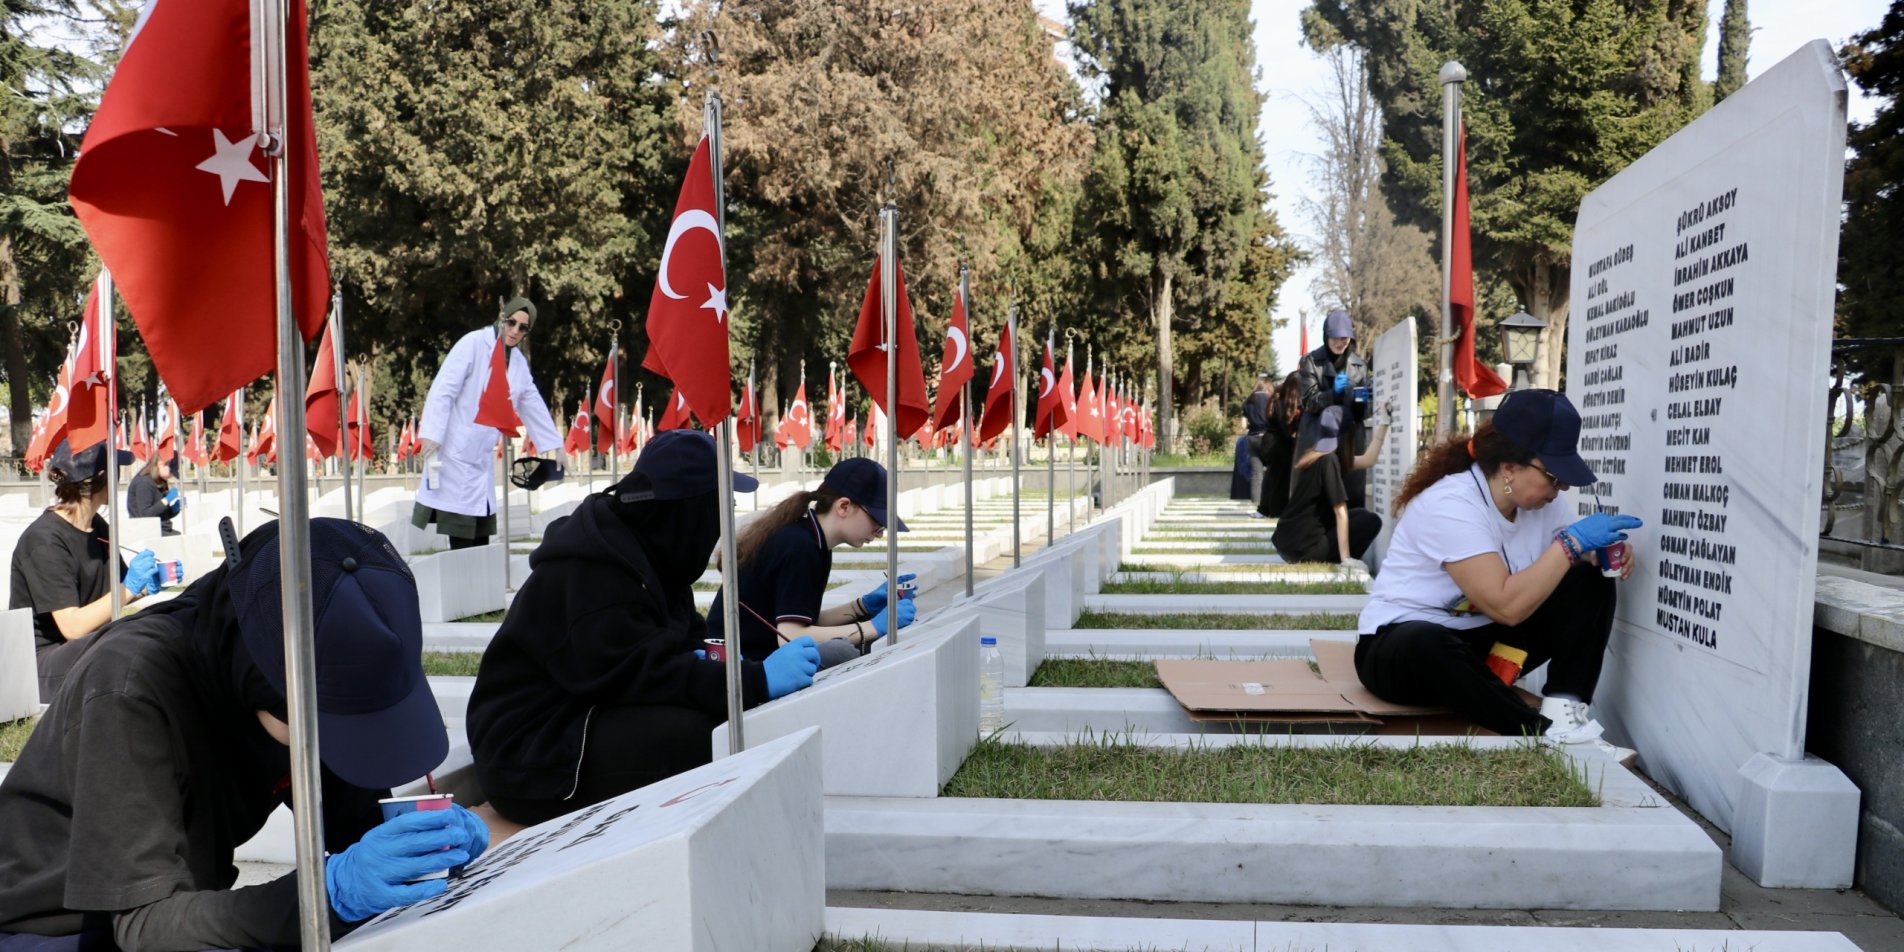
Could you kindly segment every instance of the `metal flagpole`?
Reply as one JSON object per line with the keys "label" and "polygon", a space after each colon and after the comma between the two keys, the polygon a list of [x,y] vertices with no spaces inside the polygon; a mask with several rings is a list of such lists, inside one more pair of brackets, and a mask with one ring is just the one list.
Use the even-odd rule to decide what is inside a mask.
{"label": "metal flagpole", "polygon": [[355,521],[351,497],[350,459],[348,442],[347,397],[350,390],[342,323],[342,290],[334,290],[328,322],[333,344],[333,372],[338,390],[337,404],[338,412],[339,459],[341,471],[345,519]]}
{"label": "metal flagpole", "polygon": [[[880,266],[882,325],[885,344],[887,397],[886,409],[888,473],[887,484],[887,522],[894,525],[898,520],[897,370],[897,256],[898,250],[896,206],[889,201],[880,211]],[[892,596],[887,599],[887,637],[894,646],[899,642],[898,606],[899,602],[897,530],[888,528],[887,534],[887,590]]]}
{"label": "metal flagpole", "polygon": [[[512,567],[510,557],[511,535],[509,498],[510,494],[510,476],[512,469],[514,446],[512,436],[504,432],[501,437],[503,454],[502,458],[501,507],[501,531],[503,550],[505,592],[514,591]],[[505,346],[499,333],[496,346],[501,347]]]}
{"label": "metal flagpole", "polygon": [[365,500],[365,486],[372,445],[370,438],[370,394],[367,360],[359,365],[357,391],[359,395],[360,423],[359,439],[361,443],[361,450],[357,464],[357,512],[367,524],[368,518]]}
{"label": "metal flagpole", "polygon": [[[1068,465],[1068,494],[1069,532],[1076,532],[1076,470],[1077,426],[1075,402],[1068,409],[1068,420],[1072,428],[1072,433],[1066,434]],[[1075,342],[1074,344],[1075,328],[1067,329],[1067,345],[1066,372],[1070,372],[1074,362]],[[1069,397],[1069,394],[1060,395],[1061,399]]]}
{"label": "metal flagpole", "polygon": [[[1055,425],[1051,425],[1046,430],[1047,470],[1047,533],[1044,545],[1049,546],[1055,539],[1055,455],[1058,433]],[[1052,353],[1055,341],[1055,325],[1048,330],[1047,353]],[[1040,368],[1040,383],[1041,391],[1044,382],[1042,368]],[[1053,372],[1052,386],[1055,391],[1056,380],[1054,367]],[[1048,423],[1055,424],[1055,418]]]}
{"label": "metal flagpole", "polygon": [[[743,690],[738,585],[738,560],[733,493],[732,441],[734,418],[731,413],[719,423],[718,478],[721,498],[719,512],[721,544],[723,631],[728,643],[725,653],[725,663],[730,753],[739,753],[745,749],[743,725]],[[720,228],[719,236],[724,236],[725,212],[721,126],[722,103],[717,91],[709,89],[704,106],[704,127],[708,141],[716,220]],[[721,273],[726,275],[724,237],[718,242]],[[728,373],[724,363],[722,373]]]}
{"label": "metal flagpole", "polygon": [[[964,530],[965,592],[968,597],[974,595],[974,513],[975,497],[972,468],[971,413],[970,388],[969,384],[960,386],[960,406],[959,429],[956,434],[958,447],[962,461],[964,488]],[[961,264],[959,294],[968,315],[972,312],[968,266]]]}
{"label": "metal flagpole", "polygon": [[[621,429],[619,356],[619,320],[613,323],[613,334],[609,356],[611,380],[614,398],[610,408],[610,443],[609,454],[611,472],[610,477],[611,486],[619,482],[619,456]],[[601,421],[597,421],[597,426],[601,425]]]}
{"label": "metal flagpole", "polygon": [[1022,412],[1020,401],[1020,381],[1017,369],[1019,353],[1017,334],[1017,306],[1015,301],[1008,307],[1007,320],[1007,331],[1013,351],[1011,358],[1010,428],[1012,479],[1012,510],[1013,514],[1012,537],[1012,564],[1015,569],[1021,564],[1021,495],[1022,489],[1020,432]]}
{"label": "metal flagpole", "polygon": [[[303,952],[324,952],[329,949],[329,905],[323,867],[322,804],[316,699],[313,609],[310,579],[310,527],[303,465],[279,465],[278,474],[281,511],[279,552],[289,725],[300,928]],[[293,309],[289,241],[289,156],[295,151],[287,140],[287,0],[255,5],[254,26],[262,19],[264,41],[254,47],[263,53],[264,102],[255,117],[269,162],[273,193],[273,236],[278,365],[278,432],[288,440],[306,431],[304,407],[304,344]]]}
{"label": "metal flagpole", "polygon": [[[99,325],[101,329],[99,345],[102,349],[101,365],[106,374],[108,396],[104,447],[108,488],[107,502],[109,546],[115,560],[119,551],[122,523],[119,504],[119,465],[117,457],[116,417],[118,404],[116,354],[116,326],[113,302],[114,290],[110,272],[102,268],[96,280],[98,306],[101,310]],[[116,620],[124,610],[124,586],[116,583],[110,586],[111,617]]]}
{"label": "metal flagpole", "polygon": [[235,393],[233,398],[237,401],[236,417],[239,433],[239,446],[238,453],[232,461],[237,478],[238,503],[234,511],[234,522],[237,535],[242,539],[245,534],[245,515],[248,469],[248,461],[245,454],[244,439],[245,434],[244,417],[244,388],[240,387]]}
{"label": "metal flagpole", "polygon": [[[746,448],[748,456],[750,472],[758,483],[758,475],[760,468],[758,456],[758,448],[760,444],[761,423],[763,416],[760,405],[760,395],[755,385],[756,371],[755,360],[751,358],[748,381],[748,392],[754,396],[751,411],[753,415],[753,430],[755,437],[752,445]],[[753,510],[758,512],[761,494],[757,485],[752,497]]]}
{"label": "metal flagpole", "polygon": [[1443,92],[1442,240],[1441,244],[1442,310],[1438,351],[1438,379],[1435,436],[1437,442],[1454,432],[1453,406],[1455,397],[1452,366],[1454,341],[1452,306],[1452,262],[1450,250],[1453,239],[1453,207],[1462,95],[1462,85],[1468,78],[1466,69],[1458,61],[1447,61],[1441,68],[1438,76]]}

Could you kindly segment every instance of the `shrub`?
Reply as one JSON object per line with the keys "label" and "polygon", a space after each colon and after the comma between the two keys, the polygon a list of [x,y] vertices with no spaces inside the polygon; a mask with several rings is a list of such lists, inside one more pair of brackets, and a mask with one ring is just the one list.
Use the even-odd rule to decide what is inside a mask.
{"label": "shrub", "polygon": [[1185,418],[1183,427],[1191,452],[1197,454],[1224,451],[1233,442],[1236,432],[1231,421],[1217,412],[1207,409],[1200,409]]}

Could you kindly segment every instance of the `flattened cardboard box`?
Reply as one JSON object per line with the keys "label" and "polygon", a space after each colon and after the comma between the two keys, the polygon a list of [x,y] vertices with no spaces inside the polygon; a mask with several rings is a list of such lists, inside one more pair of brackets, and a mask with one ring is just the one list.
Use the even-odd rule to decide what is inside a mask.
{"label": "flattened cardboard box", "polygon": [[1313,639],[1310,644],[1320,671],[1312,671],[1307,662],[1297,660],[1251,661],[1156,660],[1156,672],[1164,687],[1198,720],[1227,720],[1240,713],[1250,720],[1301,721],[1358,721],[1377,724],[1380,717],[1408,717],[1447,713],[1445,708],[1405,705],[1380,699],[1362,685],[1354,670],[1353,643]]}

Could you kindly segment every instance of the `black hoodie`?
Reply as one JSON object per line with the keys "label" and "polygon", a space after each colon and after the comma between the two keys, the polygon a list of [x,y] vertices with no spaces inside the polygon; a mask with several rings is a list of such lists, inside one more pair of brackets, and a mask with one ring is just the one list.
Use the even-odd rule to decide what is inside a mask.
{"label": "black hoodie", "polygon": [[[705,566],[708,548],[687,540],[656,539],[644,549],[642,535],[629,523],[627,507],[608,494],[587,497],[574,514],[551,525],[530,561],[532,570],[485,654],[469,704],[467,728],[479,783],[491,797],[545,800],[567,799],[576,789],[589,718],[597,706],[672,706],[697,710],[719,721],[726,718],[726,684],[724,666],[694,656],[706,636],[705,620],[694,609],[691,582]],[[768,698],[764,670],[760,663],[743,663],[743,700],[749,708]],[[672,584],[663,584],[646,551],[669,551],[673,541],[701,553],[681,552]],[[678,502],[638,504],[680,508]]]}

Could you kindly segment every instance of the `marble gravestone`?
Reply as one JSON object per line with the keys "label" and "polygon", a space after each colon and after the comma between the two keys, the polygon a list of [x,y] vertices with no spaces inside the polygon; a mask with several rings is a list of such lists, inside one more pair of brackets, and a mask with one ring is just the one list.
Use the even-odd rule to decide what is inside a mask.
{"label": "marble gravestone", "polygon": [[824,808],[820,777],[821,737],[811,728],[525,830],[487,852],[439,897],[385,913],[335,944],[338,950],[373,952],[423,949],[714,950],[740,949],[808,952],[822,935],[824,910]]}
{"label": "marble gravestone", "polygon": [[0,724],[34,715],[39,709],[39,700],[32,611],[29,607],[0,612]]}
{"label": "marble gravestone", "polygon": [[1373,398],[1378,422],[1383,404],[1393,405],[1395,423],[1389,430],[1374,467],[1368,471],[1366,494],[1370,510],[1382,518],[1383,526],[1364,561],[1377,570],[1394,528],[1393,504],[1415,463],[1419,432],[1417,327],[1413,318],[1405,318],[1375,340],[1371,369]]}
{"label": "marble gravestone", "polygon": [[1846,85],[1828,44],[1814,40],[1586,196],[1575,229],[1567,365],[1568,394],[1583,416],[1579,448],[1600,481],[1573,494],[1581,515],[1599,504],[1646,520],[1635,534],[1636,570],[1621,587],[1618,616],[1594,712],[1615,737],[1639,749],[1646,771],[1734,836],[1733,862],[1764,885],[1832,887],[1852,882],[1858,791],[1835,767],[1805,756],[1804,741],[1826,419],[1826,400],[1846,131]]}

